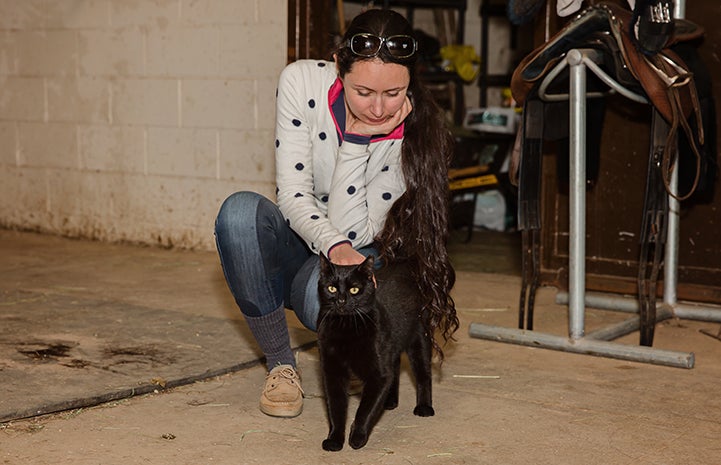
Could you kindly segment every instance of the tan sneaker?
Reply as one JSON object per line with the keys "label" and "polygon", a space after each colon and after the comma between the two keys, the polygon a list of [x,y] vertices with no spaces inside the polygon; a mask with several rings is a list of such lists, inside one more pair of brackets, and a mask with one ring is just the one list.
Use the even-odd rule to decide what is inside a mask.
{"label": "tan sneaker", "polygon": [[290,365],[280,365],[273,368],[266,377],[264,389],[261,395],[260,404],[260,410],[267,415],[277,417],[296,417],[301,413],[303,405],[303,392],[300,382],[300,378],[296,370]]}

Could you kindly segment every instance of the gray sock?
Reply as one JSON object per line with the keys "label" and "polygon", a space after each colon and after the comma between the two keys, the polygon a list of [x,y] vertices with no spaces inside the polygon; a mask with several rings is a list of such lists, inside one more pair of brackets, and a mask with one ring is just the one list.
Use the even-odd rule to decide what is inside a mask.
{"label": "gray sock", "polygon": [[285,315],[285,310],[282,306],[267,315],[256,317],[244,316],[250,329],[266,358],[268,371],[278,365],[285,364],[292,365],[295,369],[296,365],[294,354],[291,349],[287,323]]}

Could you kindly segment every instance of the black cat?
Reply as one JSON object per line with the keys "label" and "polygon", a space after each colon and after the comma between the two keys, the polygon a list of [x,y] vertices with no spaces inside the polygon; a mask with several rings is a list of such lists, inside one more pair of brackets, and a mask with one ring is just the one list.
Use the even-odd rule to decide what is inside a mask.
{"label": "black cat", "polygon": [[375,271],[377,289],[374,280],[374,257],[368,257],[362,264],[355,266],[342,266],[333,264],[321,253],[319,285],[320,310],[318,320],[318,341],[330,432],[321,445],[326,451],[339,451],[344,444],[348,405],[347,385],[352,372],[364,383],[358,410],[350,429],[349,444],[354,450],[363,447],[384,409],[389,410],[397,407],[399,398],[400,357],[403,352],[407,353],[416,382],[416,406],[413,414],[424,417],[434,415],[432,404],[432,375],[431,366],[432,342],[426,318],[420,314],[421,305],[419,292],[407,269],[401,265],[385,267]]}

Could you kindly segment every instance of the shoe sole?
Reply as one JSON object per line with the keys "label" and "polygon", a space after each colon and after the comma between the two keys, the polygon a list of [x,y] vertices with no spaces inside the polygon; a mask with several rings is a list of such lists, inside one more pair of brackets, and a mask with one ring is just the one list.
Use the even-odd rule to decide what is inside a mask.
{"label": "shoe sole", "polygon": [[293,418],[299,416],[302,412],[303,407],[302,404],[299,406],[269,405],[265,405],[261,402],[259,405],[261,412],[269,416],[283,418]]}

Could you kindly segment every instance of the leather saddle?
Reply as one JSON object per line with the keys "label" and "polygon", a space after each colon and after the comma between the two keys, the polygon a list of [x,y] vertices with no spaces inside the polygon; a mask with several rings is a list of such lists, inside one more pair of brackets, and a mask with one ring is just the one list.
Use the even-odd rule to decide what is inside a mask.
{"label": "leather saddle", "polygon": [[[519,329],[533,329],[533,310],[535,294],[539,283],[540,259],[540,200],[542,145],[544,140],[567,137],[568,125],[568,102],[549,101],[545,95],[568,93],[568,71],[556,72],[569,52],[575,49],[591,49],[596,53],[598,69],[605,75],[653,107],[648,173],[642,224],[638,279],[642,345],[652,345],[655,322],[656,288],[665,239],[669,194],[683,201],[693,194],[705,169],[705,160],[716,157],[704,153],[704,129],[716,127],[705,124],[693,72],[674,49],[677,45],[700,39],[705,32],[690,20],[674,19],[673,32],[662,50],[652,53],[640,47],[633,36],[633,13],[618,4],[602,3],[586,8],[549,40],[525,57],[513,73],[511,88],[514,98],[524,109],[519,139],[512,161],[509,176],[519,189],[518,226],[522,233],[522,285],[519,314]],[[588,172],[593,179],[597,171],[604,105],[604,98],[588,98],[587,103],[587,125],[586,129]],[[689,154],[695,159],[693,180],[683,195],[678,195],[670,188],[670,175],[679,152]],[[587,95],[606,95],[612,88],[600,75],[588,72]],[[559,145],[559,161],[568,160],[563,145]],[[689,150],[678,149],[679,134]]]}
{"label": "leather saddle", "polygon": [[577,48],[593,48],[604,52],[604,68],[623,86],[635,91],[645,93],[654,106],[668,122],[672,122],[675,104],[668,94],[669,88],[678,91],[683,114],[687,119],[694,108],[695,89],[692,73],[681,59],[672,49],[675,44],[701,38],[704,34],[703,28],[686,19],[675,19],[674,32],[661,52],[650,55],[636,45],[629,30],[632,19],[632,12],[616,4],[610,3],[601,3],[585,9],[549,40],[524,58],[513,73],[511,87],[514,98],[520,104],[524,103],[528,95],[542,78],[571,50]]}

